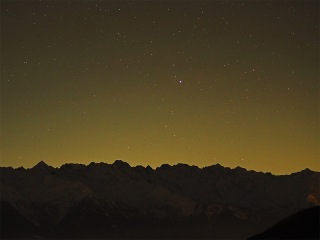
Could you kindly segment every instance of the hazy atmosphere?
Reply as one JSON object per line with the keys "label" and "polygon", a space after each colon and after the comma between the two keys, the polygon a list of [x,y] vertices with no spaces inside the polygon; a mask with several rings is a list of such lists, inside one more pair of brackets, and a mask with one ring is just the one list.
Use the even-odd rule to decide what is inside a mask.
{"label": "hazy atmosphere", "polygon": [[1,166],[32,167],[41,160],[54,167],[60,166],[66,162],[77,163],[103,162],[112,163],[117,159],[122,159],[132,166],[139,165],[157,167],[164,163],[172,164],[185,163],[202,167],[218,163],[227,167],[239,167],[278,174],[287,174],[307,168],[319,171],[319,1],[134,1],[1,1]]}

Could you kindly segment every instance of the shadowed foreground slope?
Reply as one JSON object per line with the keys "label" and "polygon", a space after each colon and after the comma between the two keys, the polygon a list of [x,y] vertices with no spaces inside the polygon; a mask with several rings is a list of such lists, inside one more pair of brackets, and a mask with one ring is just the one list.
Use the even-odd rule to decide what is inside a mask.
{"label": "shadowed foreground slope", "polygon": [[262,233],[254,236],[248,239],[319,239],[320,223],[320,207],[318,206],[303,210],[279,222],[273,226]]}

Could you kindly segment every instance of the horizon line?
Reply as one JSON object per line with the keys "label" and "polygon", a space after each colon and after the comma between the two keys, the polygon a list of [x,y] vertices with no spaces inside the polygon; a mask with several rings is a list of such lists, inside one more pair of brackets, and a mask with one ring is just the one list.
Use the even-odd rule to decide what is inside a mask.
{"label": "horizon line", "polygon": [[287,174],[275,174],[271,172],[257,171],[258,170],[249,169],[239,166],[233,168],[231,167],[224,166],[217,162],[216,164],[200,167],[196,165],[190,165],[186,163],[178,163],[171,165],[168,163],[163,163],[160,165],[154,168],[149,165],[139,165],[141,164],[131,166],[129,163],[121,159],[115,159],[113,163],[103,162],[95,162],[93,161],[87,164],[83,163],[66,162],[59,166],[55,167],[48,164],[43,160],[41,160],[33,166],[28,168],[27,168],[23,166],[18,167],[6,166],[1,166],[0,164],[0,168],[4,168],[21,169],[30,170],[41,164],[43,164],[55,169],[59,169],[63,166],[68,164],[71,165],[82,165],[88,167],[93,164],[100,164],[111,165],[111,166],[117,163],[122,162],[123,164],[127,164],[129,167],[133,168],[137,167],[150,168],[153,170],[156,170],[160,168],[165,166],[174,167],[180,165],[185,165],[189,167],[195,167],[202,170],[203,169],[215,166],[219,166],[225,169],[230,170],[243,169],[249,172],[253,172],[266,174],[270,174],[276,176],[283,176],[301,172],[304,171],[310,171],[320,173],[320,171],[313,170],[307,167],[296,172],[292,172]]}

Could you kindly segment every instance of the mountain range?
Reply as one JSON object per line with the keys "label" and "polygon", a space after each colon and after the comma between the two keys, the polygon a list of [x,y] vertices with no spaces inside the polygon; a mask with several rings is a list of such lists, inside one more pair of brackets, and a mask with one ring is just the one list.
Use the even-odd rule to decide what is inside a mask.
{"label": "mountain range", "polygon": [[77,164],[65,164],[58,168],[51,167],[42,161],[30,169],[5,167],[0,167],[1,199],[1,238],[166,238],[231,238],[244,239],[261,232],[287,216],[307,208],[320,205],[320,173],[307,169],[288,175],[275,176],[270,173],[250,171],[240,167],[231,169],[218,164],[202,168],[185,164],[170,165],[164,164],[157,168],[138,166],[132,167],[124,161],[117,160],[112,164],[103,163]]}

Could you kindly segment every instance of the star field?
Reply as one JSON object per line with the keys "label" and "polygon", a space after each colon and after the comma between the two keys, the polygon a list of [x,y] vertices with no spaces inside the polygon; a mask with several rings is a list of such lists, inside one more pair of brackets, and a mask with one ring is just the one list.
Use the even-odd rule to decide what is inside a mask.
{"label": "star field", "polygon": [[123,159],[130,164],[156,167],[164,163],[175,164],[181,162],[193,165],[204,166],[218,163],[230,167],[241,166],[245,168],[282,174],[309,168],[319,171],[319,2],[313,1],[82,1],[1,1],[1,165],[31,167],[41,160],[55,166],[68,162],[88,163],[93,162],[112,162],[116,159]]}

